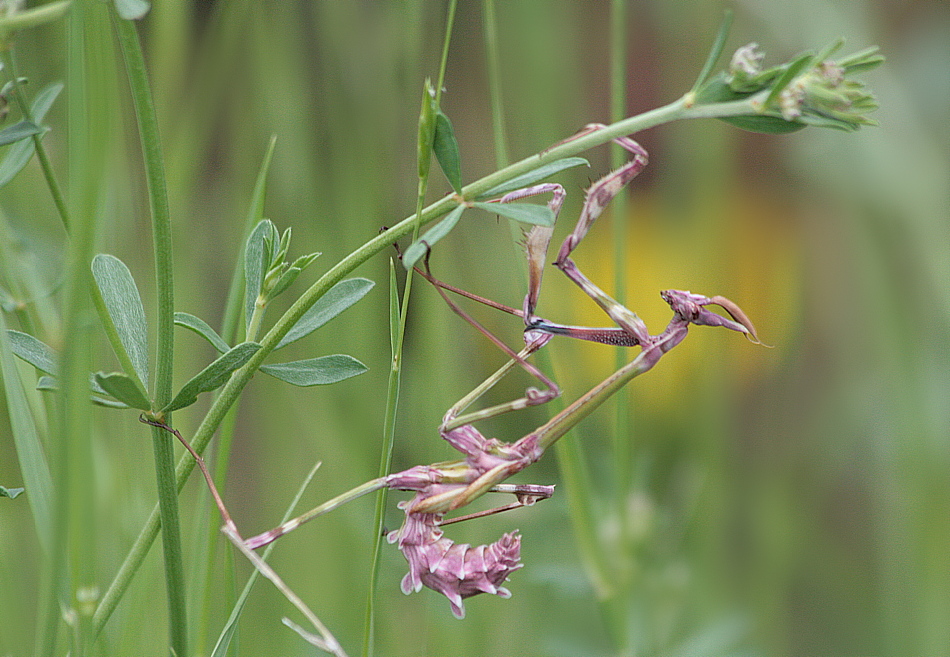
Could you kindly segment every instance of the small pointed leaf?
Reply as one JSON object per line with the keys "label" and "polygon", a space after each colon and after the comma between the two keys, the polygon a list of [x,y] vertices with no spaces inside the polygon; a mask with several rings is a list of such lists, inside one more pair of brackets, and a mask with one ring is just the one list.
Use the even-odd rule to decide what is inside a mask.
{"label": "small pointed leaf", "polygon": [[30,121],[23,120],[0,131],[0,146],[5,146],[43,132],[43,128]]}
{"label": "small pointed leaf", "polygon": [[[34,139],[20,141],[12,145],[8,150],[0,164],[0,187],[6,186],[26,165],[35,151]],[[31,107],[30,119],[39,126],[50,107],[64,86],[60,81],[49,85],[38,93]]]}
{"label": "small pointed leaf", "polygon": [[442,220],[424,234],[405,251],[402,258],[403,266],[408,270],[412,268],[419,259],[425,255],[426,251],[451,231],[458,222],[467,206],[459,205],[454,209]]}
{"label": "small pointed leaf", "polygon": [[706,81],[711,73],[714,66],[721,55],[724,48],[733,19],[733,12],[727,8],[724,14],[723,20],[720,25],[718,33],[705,63],[697,79],[692,88],[693,93],[699,89]]}
{"label": "small pointed leaf", "polygon": [[270,140],[256,180],[254,189],[252,193],[251,202],[249,209],[247,225],[256,225],[263,217],[263,210],[266,194],[266,181],[276,144],[277,135],[273,135]]}
{"label": "small pointed leaf", "polygon": [[578,157],[570,157],[556,160],[514,178],[491,189],[477,197],[478,200],[499,196],[510,191],[529,186],[565,169],[581,165],[590,166],[588,161],[584,158]]}
{"label": "small pointed leaf", "polygon": [[289,250],[290,243],[292,236],[292,227],[287,227],[281,235],[278,245],[278,249],[273,259],[275,261],[284,261]]}
{"label": "small pointed leaf", "polygon": [[[99,394],[91,395],[90,400],[94,404],[105,407],[119,409],[126,409],[130,407],[122,402],[98,396],[107,394],[95,380],[95,375],[90,375],[90,386],[94,392]],[[58,381],[55,377],[49,376],[41,376],[37,382],[35,389],[39,391],[55,391],[59,389]]]}
{"label": "small pointed leaf", "polygon": [[290,384],[303,387],[330,384],[364,373],[368,368],[359,361],[347,355],[331,355],[322,357],[285,363],[261,366],[261,371]]}
{"label": "small pointed leaf", "polygon": [[294,282],[301,272],[301,270],[291,266],[286,269],[281,275],[280,277],[267,292],[267,297],[269,300],[275,298],[289,287]]}
{"label": "small pointed leaf", "polygon": [[555,218],[553,211],[546,206],[530,204],[493,203],[475,202],[473,206],[491,213],[500,215],[523,223],[550,226],[554,224]]}
{"label": "small pointed leaf", "polygon": [[278,280],[268,292],[268,298],[273,299],[287,289],[296,279],[303,270],[308,267],[321,253],[315,253],[306,256],[302,256],[298,258],[286,269]]}
{"label": "small pointed leaf", "polygon": [[[249,326],[255,307],[256,302],[260,293],[266,271],[265,267],[269,267],[269,253],[265,255],[265,243],[273,240],[273,235],[276,231],[274,224],[265,218],[259,222],[249,236],[246,243],[244,264],[245,272],[245,315],[246,327]],[[261,265],[266,255],[268,262],[266,266]]]}
{"label": "small pointed leaf", "polygon": [[90,401],[95,405],[107,408],[120,409],[128,409],[130,406],[122,402],[115,400],[94,395],[90,397]]}
{"label": "small pointed leaf", "polygon": [[459,149],[451,121],[440,109],[436,114],[436,123],[433,150],[444,174],[455,192],[461,194],[462,187],[461,178]]}
{"label": "small pointed leaf", "polygon": [[306,269],[311,264],[323,253],[320,252],[316,252],[298,257],[290,266],[298,268],[302,271]]}
{"label": "small pointed leaf", "polygon": [[22,332],[10,329],[7,333],[11,350],[15,355],[46,374],[55,375],[57,371],[58,354],[50,347],[33,336]]}
{"label": "small pointed leaf", "polygon": [[151,409],[151,402],[143,393],[134,380],[126,374],[118,372],[107,373],[97,372],[94,376],[95,382],[108,394],[132,408],[147,411]]}
{"label": "small pointed leaf", "polygon": [[[43,391],[55,391],[59,389],[58,380],[53,376],[46,375],[39,378],[35,387],[36,390]],[[97,383],[95,387],[99,387]]]}
{"label": "small pointed leaf", "polygon": [[420,180],[428,179],[435,129],[435,91],[432,86],[431,81],[427,78],[425,82],[418,126],[417,141],[417,173]]}
{"label": "small pointed leaf", "polygon": [[805,128],[806,124],[801,117],[795,121],[789,121],[779,116],[761,115],[751,116],[719,117],[722,121],[742,130],[756,133],[781,135],[798,131]]}
{"label": "small pointed leaf", "polygon": [[776,81],[763,104],[767,109],[775,106],[780,94],[797,76],[814,63],[816,57],[812,54],[806,53],[792,61]]}
{"label": "small pointed leaf", "polygon": [[[144,309],[136,284],[127,266],[116,257],[106,254],[98,254],[93,258],[92,271],[102,300],[112,321],[119,340],[136,374],[143,385],[147,387],[149,380],[147,326]],[[116,349],[120,362],[126,362],[121,353]]]}
{"label": "small pointed leaf", "polygon": [[14,499],[18,496],[23,493],[25,489],[21,487],[19,488],[7,488],[3,486],[0,486],[0,497],[6,497],[12,499]]}
{"label": "small pointed leaf", "polygon": [[259,344],[252,342],[244,342],[234,347],[214,361],[198,374],[186,383],[175,397],[161,412],[167,413],[194,404],[199,394],[212,391],[226,383],[232,372],[245,364],[260,348]]}
{"label": "small pointed leaf", "polygon": [[196,316],[183,312],[176,312],[174,315],[174,323],[185,328],[190,329],[210,342],[219,353],[224,353],[230,349],[230,346],[218,335],[216,331],[205,322]]}
{"label": "small pointed leaf", "polygon": [[[806,123],[799,121],[789,121],[783,118],[778,111],[769,111],[765,113],[731,117],[719,117],[722,121],[746,131],[768,134],[786,134],[800,130],[806,127]],[[731,89],[725,78],[721,75],[709,81],[697,93],[697,104],[711,104],[719,102],[726,102],[747,97],[751,94],[738,92]]]}
{"label": "small pointed leaf", "polygon": [[278,349],[304,337],[316,330],[364,297],[374,285],[373,281],[363,278],[354,278],[342,281],[336,284],[311,307],[304,314],[282,339],[274,349]]}
{"label": "small pointed leaf", "polygon": [[0,378],[4,387],[3,404],[6,417],[4,425],[9,424],[10,432],[4,431],[3,442],[11,441],[15,448],[22,481],[30,491],[29,503],[40,544],[45,550],[51,549],[54,523],[53,503],[54,487],[43,443],[40,437],[41,433],[25,393],[26,385],[21,377],[7,339],[8,333],[5,328],[4,316],[0,313]]}

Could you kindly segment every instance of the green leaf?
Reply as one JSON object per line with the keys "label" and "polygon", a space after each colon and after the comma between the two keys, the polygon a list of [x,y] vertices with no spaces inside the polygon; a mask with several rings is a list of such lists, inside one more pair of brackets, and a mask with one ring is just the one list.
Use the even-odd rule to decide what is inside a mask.
{"label": "green leaf", "polygon": [[364,373],[368,368],[359,361],[347,355],[331,355],[322,357],[285,363],[261,366],[261,371],[287,383],[303,387],[330,384]]}
{"label": "green leaf", "polygon": [[364,278],[355,278],[342,281],[336,284],[307,310],[282,339],[274,349],[279,349],[310,334],[344,311],[365,296],[374,285],[374,282]]}
{"label": "green leaf", "polygon": [[24,492],[25,488],[7,488],[3,486],[0,486],[0,497],[7,497],[11,499],[15,499],[18,496]]}
{"label": "green leaf", "polygon": [[6,331],[10,347],[13,354],[30,364],[42,372],[52,375],[57,373],[58,354],[50,347],[33,336],[22,332],[10,329]]}
{"label": "green leaf", "polygon": [[821,63],[827,61],[832,55],[843,47],[845,43],[845,39],[843,37],[839,37],[814,56],[814,63]]}
{"label": "green leaf", "polygon": [[440,109],[436,114],[436,120],[433,150],[444,174],[455,192],[461,194],[462,186],[460,166],[460,156],[458,144],[454,134],[454,129],[450,120]]}
{"label": "green leaf", "polygon": [[[105,407],[119,409],[126,409],[130,406],[119,401],[99,396],[107,394],[95,379],[95,375],[90,375],[90,388],[96,393],[89,398],[94,404]],[[42,376],[38,380],[34,389],[45,392],[59,390],[59,385],[58,380],[52,376]]]}
{"label": "green leaf", "polygon": [[16,11],[5,11],[0,19],[0,34],[8,35],[18,31],[35,28],[58,20],[67,14],[72,4],[72,0],[53,0],[28,9],[21,8]]}
{"label": "green leaf", "polygon": [[[718,117],[724,122],[746,131],[768,134],[785,134],[798,131],[806,127],[805,123],[800,120],[796,121],[789,121],[783,118],[778,111],[769,111],[761,114],[751,114],[743,116],[727,117]],[[696,100],[697,104],[711,104],[736,100],[750,96],[751,92],[747,93],[737,92],[731,89],[724,76],[719,76],[709,82],[698,92]]]}
{"label": "green leaf", "polygon": [[786,134],[798,131],[806,127],[806,123],[798,121],[788,121],[780,116],[758,115],[760,116],[752,116],[720,117],[720,120],[740,129],[751,132],[767,134]]}
{"label": "green leaf", "polygon": [[806,53],[792,61],[778,79],[777,79],[763,104],[764,107],[769,108],[775,106],[780,94],[797,76],[814,63],[815,59],[814,54]]}
{"label": "green leaf", "polygon": [[441,221],[430,229],[411,245],[404,253],[402,259],[403,265],[407,270],[411,269],[420,258],[435,244],[451,231],[458,222],[466,207],[465,205],[458,205]]}
{"label": "green leaf", "polygon": [[95,405],[107,408],[118,409],[127,409],[131,407],[123,402],[94,395],[90,397],[90,401]]}
{"label": "green leaf", "polygon": [[118,372],[106,373],[98,372],[94,374],[95,383],[106,393],[130,407],[145,411],[151,410],[151,402],[142,392],[135,380],[123,373]]}
{"label": "green leaf", "polygon": [[491,213],[500,215],[523,223],[550,226],[554,225],[555,217],[553,211],[546,206],[531,204],[492,203],[476,202],[473,206]]}
{"label": "green leaf", "polygon": [[52,543],[53,513],[53,486],[51,474],[37,425],[25,393],[25,389],[10,346],[9,333],[5,329],[4,317],[0,313],[0,374],[5,392],[4,396],[14,445],[23,483],[32,492],[28,499],[41,546],[47,551]]}
{"label": "green leaf", "polygon": [[115,0],[115,5],[117,12],[121,18],[128,20],[138,20],[144,17],[150,9],[150,3],[146,0]]}
{"label": "green leaf", "polygon": [[284,291],[296,280],[300,273],[314,261],[322,253],[314,253],[306,256],[302,256],[298,258],[283,272],[281,276],[271,289],[267,293],[269,299],[273,299]]}
{"label": "green leaf", "polygon": [[733,12],[727,8],[724,14],[718,33],[705,63],[695,83],[692,88],[693,93],[697,90],[705,83],[722,53],[733,21]]}
{"label": "green leaf", "polygon": [[[122,348],[126,354],[121,353],[110,334],[110,341],[124,369],[129,361],[141,384],[147,388],[149,379],[147,324],[141,298],[131,273],[124,263],[116,257],[106,254],[98,254],[93,258],[92,270],[97,286]],[[107,333],[111,334],[110,327],[106,326]]]}
{"label": "green leaf", "polygon": [[[41,391],[55,391],[59,389],[58,380],[53,376],[42,376],[37,381],[35,389]],[[96,383],[93,387],[101,389]]]}
{"label": "green leaf", "polygon": [[843,120],[832,116],[828,116],[809,111],[804,113],[797,120],[803,124],[809,126],[837,129],[846,132],[856,132],[861,124],[870,125],[876,125],[876,122],[866,119],[860,123],[853,121]]}
{"label": "green leaf", "polygon": [[231,348],[206,322],[195,316],[184,312],[176,312],[174,315],[174,323],[190,330],[205,338],[220,353],[224,353]]}
{"label": "green leaf", "polygon": [[277,137],[273,135],[270,140],[255,183],[248,214],[248,226],[255,224],[263,219],[263,210],[266,193],[266,179],[275,149]]}
{"label": "green leaf", "polygon": [[0,131],[0,146],[8,145],[13,143],[43,132],[43,128],[30,121],[23,120]]}
{"label": "green leaf", "polygon": [[[24,168],[31,158],[35,151],[35,144],[33,139],[18,141],[9,148],[0,165],[0,187],[5,186]],[[38,93],[31,107],[30,119],[39,126],[55,99],[64,87],[63,83],[57,82],[49,85]]]}
{"label": "green leaf", "polygon": [[[266,270],[270,264],[269,252],[265,244],[272,243],[276,236],[277,231],[271,220],[263,219],[255,227],[249,236],[246,243],[244,264],[245,272],[245,316],[246,328],[248,328],[255,309],[256,302],[260,294]],[[268,262],[264,263],[265,257]]]}
{"label": "green leaf", "polygon": [[845,69],[847,75],[871,70],[879,66],[884,63],[885,57],[879,54],[879,46],[872,46],[847,56],[837,61],[837,64]]}
{"label": "green leaf", "polygon": [[244,342],[234,347],[214,361],[185,384],[175,397],[161,412],[166,413],[171,412],[195,403],[199,394],[212,391],[226,383],[232,372],[245,364],[260,348],[259,344],[252,342]]}
{"label": "green leaf", "polygon": [[425,180],[428,176],[435,132],[435,92],[428,77],[425,82],[418,126],[417,149],[417,171],[419,180]]}
{"label": "green leaf", "polygon": [[563,170],[581,165],[590,166],[588,161],[584,158],[578,157],[570,157],[556,160],[514,178],[491,189],[477,197],[478,200],[499,196],[510,191],[526,187],[551,176]]}

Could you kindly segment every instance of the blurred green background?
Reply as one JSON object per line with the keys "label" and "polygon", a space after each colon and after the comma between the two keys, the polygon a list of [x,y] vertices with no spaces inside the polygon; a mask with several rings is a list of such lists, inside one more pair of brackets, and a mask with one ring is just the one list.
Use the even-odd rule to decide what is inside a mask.
{"label": "blurred green background", "polygon": [[[878,127],[850,134],[810,129],[784,137],[752,135],[715,121],[662,126],[635,137],[651,152],[650,165],[630,187],[626,302],[658,333],[670,315],[657,291],[671,287],[727,296],[744,307],[769,350],[722,331],[700,330],[580,426],[577,436],[592,472],[591,503],[610,562],[630,585],[627,628],[636,655],[950,655],[950,5],[944,2],[745,0],[733,4],[737,17],[726,51],[757,40],[771,64],[844,35],[848,52],[879,43],[889,62],[866,77],[879,98]],[[436,76],[447,8],[440,2],[189,2],[162,0],[141,24],[165,149],[175,242],[176,307],[218,326],[257,170],[271,135],[278,136],[264,216],[294,231],[293,255],[324,252],[293,290],[414,209],[416,124],[423,80]],[[244,393],[225,498],[246,536],[273,526],[314,462],[324,462],[303,503],[307,508],[377,475],[389,361],[387,257],[378,257],[356,272],[378,283],[365,300],[293,349],[288,359],[349,352],[371,367],[367,374],[330,387],[298,389],[258,376]],[[520,527],[525,567],[511,577],[512,600],[481,595],[468,601],[465,621],[452,618],[446,599],[428,590],[406,597],[398,589],[407,564],[393,546],[385,546],[380,568],[377,655],[605,655],[617,653],[578,555],[562,487],[552,501],[451,529],[454,540],[482,544]],[[591,122],[609,120],[608,2],[521,1],[497,3],[502,94],[511,159],[533,154]],[[452,315],[433,291],[420,283],[413,293],[393,469],[450,458],[436,430],[444,411],[504,360],[490,344]],[[271,562],[354,655],[359,653],[371,560],[373,501],[367,496],[281,539]],[[155,501],[151,448],[135,413],[96,409],[95,480],[89,484],[101,588],[105,589]],[[693,82],[721,18],[723,2],[630,2],[627,114],[643,112],[679,97]],[[455,125],[466,183],[495,170],[481,2],[459,4],[441,105]],[[106,222],[96,248],[128,263],[149,305],[154,301],[150,229],[139,149],[124,76],[114,82],[122,114],[110,119],[115,138]],[[518,253],[506,223],[472,213],[432,256],[434,272],[462,288],[517,307],[524,293]],[[28,506],[0,498],[0,655],[27,655],[33,644],[40,560]],[[62,271],[63,231],[35,161],[0,193],[8,260],[34,263],[50,288]],[[103,634],[102,654],[147,655],[167,652],[164,587],[157,545]],[[259,582],[240,624],[239,655],[313,653],[279,618],[296,613],[269,584]],[[614,369],[612,349],[556,339],[547,347],[568,401]],[[35,91],[65,75],[63,22],[19,36],[19,67]],[[227,615],[232,585],[220,544],[207,618],[200,586],[190,588],[193,646],[207,655]],[[540,314],[563,323],[605,325],[595,306],[552,269],[546,277]],[[219,518],[195,475],[182,497],[188,580],[200,581],[195,547]],[[616,402],[631,409],[629,436],[638,472],[620,506],[611,492],[611,437]],[[611,290],[613,237],[604,219],[575,254],[580,267]],[[559,175],[569,194],[555,240],[571,228],[588,182],[609,169],[607,148],[587,154],[593,167]],[[191,333],[175,334],[178,386],[213,358],[211,348]],[[542,422],[549,411],[536,409],[486,423],[485,434],[513,441]],[[0,409],[0,485],[22,485],[6,417]],[[62,98],[50,113],[46,146],[63,177],[66,137]],[[511,345],[520,342],[519,320],[477,307],[472,311]],[[551,453],[518,480],[558,484],[556,460]],[[209,403],[205,400],[175,416],[175,425],[189,436]],[[520,395],[528,379],[514,374],[489,402]],[[402,522],[392,495],[385,524],[393,529]],[[104,340],[97,369],[116,369]],[[440,173],[430,189],[430,200],[449,191]],[[239,584],[250,569],[236,558]]]}

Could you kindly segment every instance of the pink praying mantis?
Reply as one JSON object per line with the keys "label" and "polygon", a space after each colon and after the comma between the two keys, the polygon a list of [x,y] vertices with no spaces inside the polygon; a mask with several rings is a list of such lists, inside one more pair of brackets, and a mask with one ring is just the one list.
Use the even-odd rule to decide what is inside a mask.
{"label": "pink praying mantis", "polygon": [[[451,309],[474,326],[509,356],[510,360],[446,412],[439,429],[440,436],[464,456],[460,460],[418,466],[369,481],[280,526],[244,541],[244,547],[256,550],[311,519],[361,495],[382,488],[413,491],[416,495],[398,505],[406,514],[404,525],[387,536],[405,555],[410,568],[400,587],[407,594],[426,586],[447,596],[455,617],[465,617],[463,599],[481,593],[511,596],[503,584],[511,573],[520,567],[520,537],[513,531],[492,544],[474,547],[454,543],[440,530],[443,525],[532,504],[553,494],[554,486],[504,484],[506,480],[538,460],[552,444],[633,378],[650,370],[664,354],[684,340],[690,325],[720,326],[743,334],[760,344],[752,323],[736,304],[721,296],[708,297],[677,289],[660,292],[673,311],[673,317],[662,332],[652,336],[639,316],[607,295],[580,271],[570,256],[606,206],[647,164],[648,154],[636,141],[624,136],[613,140],[633,155],[628,162],[594,182],[588,190],[578,222],[562,244],[553,264],[598,304],[617,325],[612,327],[579,327],[554,323],[534,315],[553,227],[536,225],[526,233],[525,244],[530,284],[520,311],[482,298],[442,282],[430,274],[427,256],[424,270],[415,269],[434,285]],[[640,354],[541,426],[513,443],[486,437],[472,425],[477,421],[546,402],[560,395],[559,386],[526,359],[558,335],[613,345],[640,346]],[[473,319],[448,296],[449,291],[523,318],[525,346],[517,353]],[[519,399],[472,412],[464,411],[518,365],[543,384],[544,389],[529,387]],[[557,217],[566,195],[561,184],[545,183],[507,193],[495,202],[506,203],[543,194],[552,194],[548,206]],[[517,502],[497,508],[447,519],[445,515],[463,507],[489,491],[515,494]],[[603,127],[599,124],[591,124],[570,140]],[[710,311],[710,304],[723,308],[729,317]]]}
{"label": "pink praying mantis", "polygon": [[[560,247],[554,265],[591,297],[618,326],[608,327],[580,327],[554,323],[534,315],[553,227],[535,225],[524,235],[530,285],[521,310],[501,305],[437,280],[429,270],[427,255],[424,269],[415,269],[433,284],[450,308],[496,344],[511,359],[447,411],[438,430],[442,438],[464,455],[460,460],[418,466],[364,483],[275,528],[245,540],[239,534],[200,455],[171,426],[143,416],[142,421],[172,431],[197,461],[225,521],[223,532],[259,570],[274,582],[320,631],[323,638],[310,638],[330,652],[340,652],[333,636],[254,551],[307,522],[369,492],[385,488],[415,492],[415,496],[397,505],[406,512],[403,526],[387,535],[406,557],[410,569],[400,585],[406,595],[425,586],[447,596],[454,616],[464,618],[464,599],[480,593],[511,596],[503,584],[520,564],[520,535],[511,531],[492,544],[473,547],[452,542],[440,529],[444,525],[530,505],[553,494],[554,486],[503,483],[541,458],[545,450],[632,379],[650,370],[661,357],[684,339],[690,325],[717,326],[736,331],[761,345],[751,322],[738,306],[722,296],[708,297],[679,290],[664,290],[660,296],[670,305],[674,315],[662,333],[651,335],[641,318],[601,290],[580,271],[570,256],[605,207],[647,163],[647,153],[634,139],[620,137],[613,140],[633,155],[630,161],[590,185],[577,223]],[[552,400],[560,394],[557,384],[526,359],[558,335],[613,345],[641,347],[637,356],[542,425],[513,443],[485,437],[472,423]],[[525,346],[517,353],[473,319],[449,297],[448,291],[523,318]],[[465,414],[466,409],[518,365],[544,385],[543,390],[530,386],[519,399]],[[545,183],[507,193],[495,202],[506,203],[543,194],[552,194],[548,206],[556,218],[566,195],[561,184]],[[509,505],[447,519],[446,514],[461,508],[488,492],[513,493],[517,500]],[[592,123],[570,140],[604,126]],[[725,309],[728,318],[706,309],[713,304]]]}

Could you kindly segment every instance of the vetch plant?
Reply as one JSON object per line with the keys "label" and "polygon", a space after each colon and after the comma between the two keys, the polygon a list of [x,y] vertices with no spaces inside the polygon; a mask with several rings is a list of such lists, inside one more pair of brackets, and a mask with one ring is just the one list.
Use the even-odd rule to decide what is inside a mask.
{"label": "vetch plant", "polygon": [[[128,75],[143,154],[153,226],[157,300],[157,356],[152,363],[145,309],[131,270],[115,256],[94,252],[96,196],[82,169],[73,165],[69,199],[63,194],[43,147],[43,118],[63,86],[53,83],[27,103],[17,71],[1,93],[23,116],[0,134],[0,142],[13,144],[0,166],[0,183],[10,180],[35,153],[71,243],[66,295],[67,343],[60,354],[26,330],[5,330],[0,337],[0,360],[24,483],[23,489],[0,487],[0,497],[15,498],[25,489],[41,539],[51,557],[38,634],[39,654],[54,655],[62,617],[70,619],[70,653],[83,654],[97,640],[162,527],[171,650],[181,657],[189,654],[184,573],[176,496],[198,465],[225,523],[223,530],[234,546],[302,612],[315,632],[287,622],[315,647],[340,656],[346,653],[340,642],[255,550],[309,521],[367,493],[379,491],[375,531],[380,541],[385,490],[410,491],[414,496],[398,504],[405,513],[403,526],[387,535],[409,562],[401,587],[406,594],[427,587],[445,595],[456,618],[465,616],[464,599],[482,593],[510,596],[504,582],[521,567],[520,535],[510,531],[493,543],[474,547],[455,543],[442,532],[444,525],[534,504],[555,494],[551,485],[505,483],[535,462],[571,428],[686,338],[690,326],[723,327],[759,342],[752,323],[738,305],[722,296],[667,290],[660,294],[674,314],[665,328],[654,335],[634,312],[607,294],[578,268],[571,255],[606,206],[647,164],[647,152],[628,135],[678,119],[717,118],[749,130],[786,134],[810,125],[849,130],[874,123],[866,114],[876,107],[873,97],[853,76],[884,61],[873,48],[832,62],[841,43],[764,70],[764,57],[754,44],[738,50],[726,72],[710,77],[727,39],[725,24],[692,90],[668,105],[606,125],[597,123],[531,156],[465,185],[452,123],[439,106],[446,60],[435,85],[425,84],[418,134],[418,201],[416,212],[376,235],[331,266],[271,324],[264,321],[274,299],[292,288],[319,253],[290,258],[291,228],[281,231],[263,216],[265,182],[274,142],[263,161],[248,214],[241,267],[236,268],[220,332],[197,316],[175,309],[170,221],[161,146],[139,36],[133,21],[149,9],[146,2],[119,2],[116,7],[78,5],[70,16],[72,60],[95,64],[85,49],[84,29],[115,30]],[[267,362],[272,353],[313,333],[369,293],[372,280],[346,277],[361,264],[404,238],[410,238],[401,262],[410,273],[416,265],[450,307],[508,355],[509,361],[446,412],[438,432],[462,457],[390,473],[391,441],[384,444],[380,475],[257,537],[243,538],[202,455],[228,416],[258,370],[297,387],[334,383],[366,371],[352,355],[328,355],[282,363]],[[63,413],[55,417],[53,436],[63,438],[88,424],[88,401],[117,409],[136,409],[152,429],[159,502],[110,585],[100,594],[91,574],[80,569],[66,582],[67,543],[78,539],[75,521],[67,522],[69,504],[90,470],[88,444],[56,439],[50,467],[11,355],[17,355],[41,373],[36,387],[53,392]],[[429,270],[428,254],[459,222],[468,209],[479,209],[523,223],[529,287],[520,310],[487,300],[436,279]],[[561,184],[543,181],[567,168],[587,163],[578,154],[611,141],[623,147],[632,159],[591,184],[576,225],[561,246],[553,263],[616,323],[614,327],[568,326],[536,316],[547,251],[566,194]],[[514,441],[485,437],[473,423],[552,400],[561,393],[553,378],[527,359],[558,336],[641,349],[636,356],[548,421]],[[199,334],[220,354],[173,392],[172,366],[175,325]],[[526,345],[517,352],[480,325],[448,295],[458,294],[522,318]],[[400,302],[393,265],[390,282],[392,366],[384,434],[393,436],[410,277]],[[88,298],[118,360],[120,371],[89,373],[81,342]],[[516,400],[475,411],[466,410],[517,366],[541,382]],[[84,94],[82,70],[71,69],[71,123],[82,136],[95,127],[95,94]],[[188,439],[174,427],[171,414],[214,392],[209,408]],[[426,207],[425,198],[433,153],[454,191]],[[489,492],[515,495],[514,503],[486,511],[449,516]],[[30,19],[0,20],[0,28],[18,29],[61,18],[64,3],[51,3],[59,13],[23,12]],[[213,654],[226,654],[250,581],[219,638]],[[370,593],[363,652],[371,652],[373,597]],[[170,437],[184,444],[188,453],[175,467]],[[514,202],[547,193],[552,197],[544,206]],[[65,484],[53,488],[51,471]],[[443,219],[422,233],[423,225]]]}

